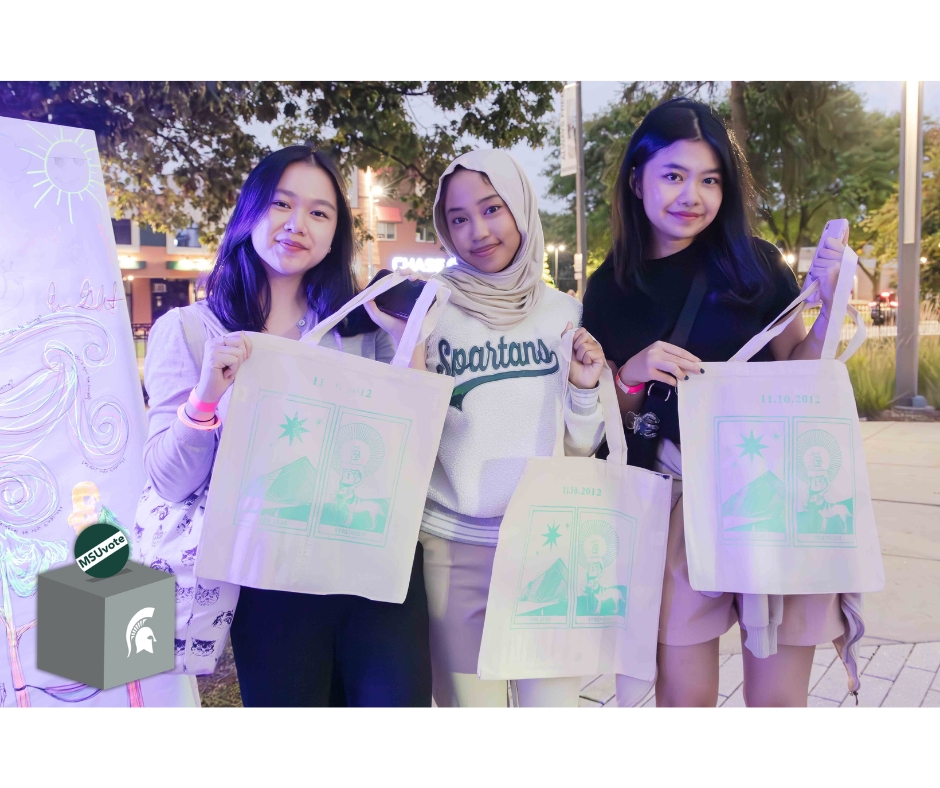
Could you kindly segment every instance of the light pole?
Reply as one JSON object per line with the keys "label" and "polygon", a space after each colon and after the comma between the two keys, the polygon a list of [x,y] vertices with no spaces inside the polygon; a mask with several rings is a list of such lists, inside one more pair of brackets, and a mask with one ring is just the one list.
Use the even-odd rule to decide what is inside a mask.
{"label": "light pole", "polygon": [[554,281],[556,289],[560,289],[558,283],[558,255],[559,251],[564,251],[566,247],[563,243],[558,245],[550,244],[545,248],[550,252],[554,252]]}
{"label": "light pole", "polygon": [[920,294],[919,282],[920,266],[922,165],[923,159],[923,128],[922,117],[923,87],[921,82],[911,81],[903,83],[902,104],[899,191],[899,212],[897,316],[895,400],[899,406],[925,408],[927,399],[918,395],[918,361]]}
{"label": "light pole", "polygon": [[370,239],[368,247],[368,280],[371,280],[375,273],[375,267],[373,255],[373,248],[376,241],[377,231],[375,204],[376,198],[382,196],[383,192],[382,187],[373,184],[373,176],[371,168],[367,168],[366,173],[366,189],[369,199],[369,231]]}

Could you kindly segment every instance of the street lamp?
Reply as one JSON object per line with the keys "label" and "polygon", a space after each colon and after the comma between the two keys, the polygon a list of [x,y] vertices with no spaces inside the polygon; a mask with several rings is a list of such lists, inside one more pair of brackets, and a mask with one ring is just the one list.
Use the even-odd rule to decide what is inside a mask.
{"label": "street lamp", "polygon": [[373,174],[371,168],[367,168],[366,173],[366,190],[369,197],[369,231],[370,239],[368,249],[368,276],[370,280],[375,275],[375,268],[373,256],[373,251],[377,233],[375,204],[376,198],[383,196],[383,190],[381,186],[373,183]]}
{"label": "street lamp", "polygon": [[554,245],[556,244],[550,244],[545,248],[550,252],[554,252],[554,280],[556,288],[558,288],[558,252],[566,249],[565,244]]}

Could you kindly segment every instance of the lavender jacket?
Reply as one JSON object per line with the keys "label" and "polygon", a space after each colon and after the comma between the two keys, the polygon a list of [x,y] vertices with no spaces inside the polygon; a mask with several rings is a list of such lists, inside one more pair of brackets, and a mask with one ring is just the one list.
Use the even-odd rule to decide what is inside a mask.
{"label": "lavender jacket", "polygon": [[[144,447],[144,466],[156,492],[167,501],[180,502],[202,487],[210,477],[228,405],[233,388],[227,390],[217,409],[223,424],[214,431],[197,430],[184,425],[177,416],[178,409],[198,382],[201,370],[189,351],[178,308],[173,309],[158,319],[151,328],[145,364],[145,385],[149,396],[148,437]],[[381,330],[349,337],[341,337],[335,330],[326,335],[319,345],[387,363],[394,357],[394,345],[388,334]],[[206,326],[207,338],[226,332],[203,301],[181,309],[197,310]],[[302,334],[308,333],[316,325],[316,315],[309,310]]]}

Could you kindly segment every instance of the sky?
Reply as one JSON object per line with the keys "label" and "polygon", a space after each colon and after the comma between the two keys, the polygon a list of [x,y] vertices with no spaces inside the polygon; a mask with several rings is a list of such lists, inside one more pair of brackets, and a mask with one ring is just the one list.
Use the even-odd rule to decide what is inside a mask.
{"label": "sky", "polygon": [[[534,150],[524,145],[517,145],[511,151],[532,181],[539,197],[540,208],[552,212],[566,211],[565,201],[547,197],[549,179],[540,174],[545,167],[549,151],[545,148]],[[903,82],[853,82],[856,91],[865,98],[866,107],[870,110],[880,110],[886,113],[900,112]],[[582,82],[582,110],[586,119],[618,98],[621,92],[623,82]],[[940,82],[924,82],[924,111],[926,116],[940,120]],[[556,112],[560,112],[560,103],[556,100]]]}
{"label": "sky", "polygon": [[[549,151],[547,147],[533,149],[524,144],[520,144],[509,150],[527,174],[535,187],[541,209],[551,212],[561,212],[566,210],[565,201],[548,197],[549,179],[541,174],[546,167]],[[868,109],[888,113],[900,111],[903,82],[853,82],[854,87],[864,98]],[[619,98],[624,83],[617,81],[584,81],[582,85],[582,111],[586,119],[600,111]],[[429,125],[447,118],[448,114],[436,109],[430,100],[416,99],[409,103],[416,123]],[[940,82],[924,82],[924,110],[926,116],[940,120]],[[252,124],[249,128],[266,144],[274,148],[276,144],[267,128],[260,124]],[[560,97],[556,102],[556,116],[560,109]]]}

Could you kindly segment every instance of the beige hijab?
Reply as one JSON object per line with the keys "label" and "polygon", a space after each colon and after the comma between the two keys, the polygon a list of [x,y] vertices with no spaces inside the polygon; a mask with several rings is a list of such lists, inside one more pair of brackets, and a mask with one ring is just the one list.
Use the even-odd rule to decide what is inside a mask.
{"label": "beige hijab", "polygon": [[[456,258],[457,264],[444,269],[439,275],[451,290],[450,301],[491,328],[497,329],[511,327],[524,320],[540,301],[545,285],[542,279],[544,250],[544,241],[534,189],[524,172],[512,157],[500,150],[478,150],[461,155],[451,163],[441,178],[434,206],[434,220],[436,232],[449,253]],[[459,166],[485,174],[511,211],[522,239],[518,252],[510,265],[498,273],[484,273],[460,258],[451,239],[441,192],[443,181]]]}

